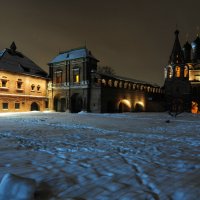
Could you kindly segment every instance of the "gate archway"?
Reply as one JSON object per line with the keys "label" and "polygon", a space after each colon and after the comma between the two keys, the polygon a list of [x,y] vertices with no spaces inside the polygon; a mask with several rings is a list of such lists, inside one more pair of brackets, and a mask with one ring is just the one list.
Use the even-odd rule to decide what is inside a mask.
{"label": "gate archway", "polygon": [[129,101],[125,99],[124,99],[120,101],[119,106],[119,112],[122,112],[120,113],[125,112],[131,112],[131,105],[130,101]]}
{"label": "gate archway", "polygon": [[71,98],[71,112],[73,113],[77,113],[81,111],[83,107],[83,101],[81,96],[77,93],[76,93],[72,95]]}
{"label": "gate archway", "polygon": [[54,98],[54,110],[58,112],[65,112],[66,110],[66,99],[64,97],[60,97],[60,95],[56,95]]}
{"label": "gate archway", "polygon": [[135,112],[143,112],[144,111],[144,107],[142,103],[136,103],[135,106],[135,110],[134,108]]}
{"label": "gate archway", "polygon": [[39,111],[40,110],[39,105],[35,102],[34,101],[31,105],[31,111]]}

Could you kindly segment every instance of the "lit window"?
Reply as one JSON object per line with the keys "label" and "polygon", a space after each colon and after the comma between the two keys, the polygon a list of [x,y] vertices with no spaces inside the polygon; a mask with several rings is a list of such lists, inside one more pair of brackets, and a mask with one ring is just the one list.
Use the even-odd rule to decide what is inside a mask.
{"label": "lit window", "polygon": [[73,70],[73,82],[75,83],[79,83],[80,81],[80,69],[78,67],[74,67]]}
{"label": "lit window", "polygon": [[104,79],[102,79],[102,83],[105,87],[106,85],[106,80]]}
{"label": "lit window", "polygon": [[120,81],[119,86],[121,89],[123,87],[123,83],[124,82]]}
{"label": "lit window", "polygon": [[114,81],[114,87],[118,87],[118,81]]}
{"label": "lit window", "polygon": [[80,82],[79,78],[80,80],[79,75],[74,76],[76,77],[76,81],[74,82],[79,83]]}
{"label": "lit window", "polygon": [[15,103],[15,109],[20,109],[20,103]]}
{"label": "lit window", "polygon": [[2,108],[5,110],[9,109],[8,108],[8,103],[2,103]]}
{"label": "lit window", "polygon": [[173,71],[171,66],[169,66],[167,70],[167,74],[168,78],[172,78],[173,74]]}
{"label": "lit window", "polygon": [[56,83],[62,83],[62,73],[63,73],[62,69],[58,69],[55,71],[56,77]]}
{"label": "lit window", "polygon": [[166,80],[167,76],[167,69],[165,67],[164,72],[164,77]]}
{"label": "lit window", "polygon": [[128,86],[128,83],[126,81],[124,84],[124,85],[125,90]]}
{"label": "lit window", "polygon": [[175,71],[175,75],[176,77],[180,77],[180,71],[181,71],[179,66],[176,66]]}
{"label": "lit window", "polygon": [[188,67],[186,65],[184,68],[184,77],[188,77]]}
{"label": "lit window", "polygon": [[112,80],[109,80],[108,83],[109,86],[112,87]]}

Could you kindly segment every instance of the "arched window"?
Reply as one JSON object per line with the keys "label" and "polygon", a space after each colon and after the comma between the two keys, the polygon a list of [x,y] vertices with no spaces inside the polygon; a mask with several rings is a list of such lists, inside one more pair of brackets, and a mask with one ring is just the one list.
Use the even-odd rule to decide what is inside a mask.
{"label": "arched window", "polygon": [[17,89],[21,90],[22,89],[22,85],[23,85],[22,79],[18,79],[17,83],[16,84]]}
{"label": "arched window", "polygon": [[34,91],[35,89],[35,85],[33,83],[31,86],[31,91]]}
{"label": "arched window", "polygon": [[119,86],[121,89],[123,87],[123,83],[124,82],[120,81]]}
{"label": "arched window", "polygon": [[73,69],[73,82],[76,83],[80,83],[80,68],[77,66],[76,65]]}
{"label": "arched window", "polygon": [[39,85],[37,85],[37,91],[40,92],[40,90],[41,86]]}
{"label": "arched window", "polygon": [[130,82],[128,85],[128,89],[131,89],[132,84]]}
{"label": "arched window", "polygon": [[188,77],[188,67],[186,65],[184,68],[184,77]]}
{"label": "arched window", "polygon": [[114,87],[118,87],[118,81],[116,79],[114,82]]}
{"label": "arched window", "polygon": [[125,90],[128,86],[128,83],[126,81],[124,84],[124,85]]}
{"label": "arched window", "polygon": [[175,71],[175,75],[176,77],[180,77],[181,71],[180,67],[178,66],[176,66]]}
{"label": "arched window", "polygon": [[102,85],[105,86],[106,86],[106,80],[104,79],[102,79]]}
{"label": "arched window", "polygon": [[167,76],[167,69],[165,67],[164,72],[164,77],[166,80]]}
{"label": "arched window", "polygon": [[108,83],[109,86],[112,87],[112,80],[109,80]]}
{"label": "arched window", "polygon": [[168,78],[172,78],[173,74],[173,70],[171,66],[170,65],[167,69],[167,76]]}

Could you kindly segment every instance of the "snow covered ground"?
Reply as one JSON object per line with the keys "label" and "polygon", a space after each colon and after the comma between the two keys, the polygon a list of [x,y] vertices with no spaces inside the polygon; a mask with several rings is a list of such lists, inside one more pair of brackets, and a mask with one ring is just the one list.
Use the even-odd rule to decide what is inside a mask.
{"label": "snow covered ground", "polygon": [[[196,115],[184,113],[174,118],[165,113],[138,113],[116,114],[102,114],[82,113],[78,114],[60,113],[50,113],[33,112],[29,113],[0,113],[0,180],[7,173],[13,173],[20,176],[35,179],[37,183],[37,192],[34,199],[51,200],[83,199],[90,200],[195,200],[200,199],[200,115]],[[165,121],[170,119],[170,124]]]}

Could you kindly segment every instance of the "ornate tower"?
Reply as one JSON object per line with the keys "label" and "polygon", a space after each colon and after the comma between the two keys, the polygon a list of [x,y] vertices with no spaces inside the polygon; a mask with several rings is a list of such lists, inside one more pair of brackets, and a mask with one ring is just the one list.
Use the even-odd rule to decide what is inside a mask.
{"label": "ornate tower", "polygon": [[189,110],[190,108],[190,90],[189,73],[189,69],[187,65],[186,64],[186,59],[190,61],[190,51],[191,51],[187,45],[184,52],[182,50],[179,39],[179,32],[177,29],[175,32],[175,40],[171,55],[170,56],[169,62],[167,66],[165,68],[165,83],[164,85],[166,97],[167,107],[170,110],[179,112]]}

